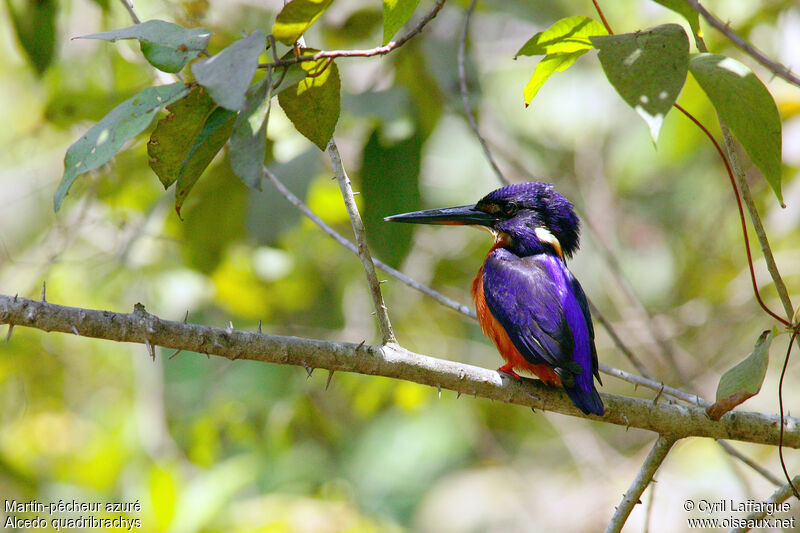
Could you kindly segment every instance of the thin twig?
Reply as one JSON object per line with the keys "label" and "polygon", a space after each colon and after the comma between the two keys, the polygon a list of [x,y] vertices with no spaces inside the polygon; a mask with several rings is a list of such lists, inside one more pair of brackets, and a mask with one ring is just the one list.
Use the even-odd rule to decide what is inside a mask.
{"label": "thin twig", "polygon": [[727,442],[723,440],[717,440],[718,444],[731,456],[739,460],[751,468],[773,484],[779,487],[782,486],[782,482],[770,472],[756,462],[744,455]]}
{"label": "thin twig", "polygon": [[[356,245],[337,232],[312,211],[295,195],[268,169],[264,166],[263,171],[264,175],[292,205],[338,243],[354,253],[359,253]],[[474,311],[465,305],[449,298],[437,291],[415,280],[377,259],[373,258],[375,266],[410,287],[432,298],[441,304],[472,319],[477,320],[477,316]]]}
{"label": "thin twig", "polygon": [[[751,525],[754,521],[760,520],[766,517],[770,508],[774,509],[776,505],[785,502],[792,494],[792,489],[789,483],[781,487],[776,491],[766,500],[765,505],[761,506],[761,510],[750,514],[740,522],[744,525],[740,527],[731,529],[728,533],[743,533],[749,531],[751,528],[747,526],[748,521]],[[796,475],[790,482],[794,484],[800,484],[800,475]]]}
{"label": "thin twig", "polygon": [[606,331],[614,343],[623,354],[642,376],[649,379],[654,380],[655,378],[647,369],[641,361],[623,342],[610,323],[591,301],[587,298],[591,313]]}
{"label": "thin twig", "polygon": [[486,141],[481,134],[479,129],[470,104],[465,71],[465,51],[470,19],[475,7],[477,0],[472,0],[466,13],[460,37],[457,60],[458,64],[459,84],[462,103],[466,116],[471,127],[480,144],[488,162],[497,176],[500,182],[507,185],[511,182],[504,176],[492,154]]}
{"label": "thin twig", "polygon": [[696,11],[705,18],[709,25],[713,27],[728,38],[731,42],[753,58],[775,75],[800,88],[800,79],[791,72],[787,67],[769,58],[764,54],[736,33],[729,25],[725,24],[706,9],[696,0],[687,0],[687,3]]}
{"label": "thin twig", "polygon": [[677,439],[673,436],[659,435],[658,439],[649,453],[636,477],[617,508],[606,530],[606,533],[619,533],[624,525],[628,517],[639,500],[643,492],[652,480],[653,476],[666,457],[671,448]]}
{"label": "thin twig", "polygon": [[602,373],[613,376],[617,378],[635,385],[644,387],[674,398],[684,401],[692,405],[706,407],[712,404],[697,395],[695,395],[666,385],[654,379],[644,377],[629,373],[599,362],[599,369]]}
{"label": "thin twig", "polygon": [[286,66],[301,62],[316,61],[322,58],[355,57],[370,57],[378,55],[385,55],[402,46],[409,40],[421,32],[424,27],[437,15],[443,6],[446,0],[438,0],[434,6],[418,23],[415,27],[402,37],[396,41],[389,42],[385,45],[370,49],[321,51],[311,55],[304,55],[290,57],[269,63],[265,63],[259,64],[259,68]]}
{"label": "thin twig", "polygon": [[343,165],[335,141],[331,138],[326,150],[332,165],[333,171],[343,197],[344,203],[350,219],[358,249],[358,255],[361,260],[366,276],[382,338],[384,344],[391,343],[397,343],[383,298],[379,282],[376,275],[371,253],[367,244],[365,228],[356,204],[351,184]]}
{"label": "thin twig", "polygon": [[120,0],[122,4],[128,12],[134,24],[140,24],[141,22],[134,10],[133,0]]}
{"label": "thin twig", "polygon": [[[518,381],[505,378],[496,371],[411,352],[395,344],[375,346],[275,335],[260,335],[255,332],[236,330],[230,333],[223,328],[163,320],[154,315],[140,311],[125,313],[62,306],[30,299],[0,295],[0,323],[15,323],[17,327],[31,327],[46,331],[70,332],[73,323],[81,323],[83,336],[143,344],[148,340],[151,344],[174,350],[179,348],[199,354],[213,354],[232,359],[244,359],[279,364],[301,366],[303,362],[314,368],[388,377],[459,392],[499,401],[627,427],[639,428],[677,437],[694,436],[777,445],[779,438],[779,416],[760,413],[735,411],[726,414],[718,421],[710,421],[701,407],[663,402],[655,405],[649,400],[604,393],[600,395],[606,408],[605,416],[584,415],[571,401],[562,388],[547,386],[537,380],[522,378]],[[787,447],[800,448],[800,418],[786,417],[784,440]]]}

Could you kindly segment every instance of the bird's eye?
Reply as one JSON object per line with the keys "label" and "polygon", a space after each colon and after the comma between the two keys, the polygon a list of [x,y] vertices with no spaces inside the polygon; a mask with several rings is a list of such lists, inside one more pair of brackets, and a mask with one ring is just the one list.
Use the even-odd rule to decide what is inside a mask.
{"label": "bird's eye", "polygon": [[519,210],[519,205],[514,202],[509,202],[503,207],[503,211],[505,215],[510,217],[516,215]]}

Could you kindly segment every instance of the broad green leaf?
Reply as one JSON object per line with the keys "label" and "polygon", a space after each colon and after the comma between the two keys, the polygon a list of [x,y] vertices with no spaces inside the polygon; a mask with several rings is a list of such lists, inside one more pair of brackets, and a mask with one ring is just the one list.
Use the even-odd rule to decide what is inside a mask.
{"label": "broad green leaf", "polygon": [[84,39],[99,39],[113,42],[122,39],[136,39],[140,41],[142,52],[150,64],[163,71],[174,73],[179,71],[190,61],[198,56],[206,47],[213,32],[204,28],[184,28],[176,24],[159,20],[151,20],[130,27],[78,37]]}
{"label": "broad green leaf", "polygon": [[280,13],[277,16],[272,32],[276,39],[287,45],[293,45],[299,38],[322,14],[332,2],[334,0],[293,0],[284,6]]}
{"label": "broad green leaf", "polygon": [[65,158],[65,171],[54,199],[54,207],[57,212],[64,198],[77,176],[94,169],[110,161],[126,142],[136,136],[149,125],[158,110],[184,97],[189,89],[181,82],[174,84],[147,88],[116,107],[68,149]]}
{"label": "broad green leaf", "polygon": [[179,172],[176,188],[175,199],[175,208],[179,218],[182,205],[192,188],[206,168],[229,138],[236,118],[236,113],[223,108],[219,107],[210,114],[202,130],[197,137]]}
{"label": "broad green leaf", "polygon": [[308,72],[304,69],[300,63],[296,63],[290,65],[285,68],[281,67],[273,71],[273,83],[272,96],[275,96],[285,89],[294,85],[308,76]]}
{"label": "broad green leaf", "polygon": [[686,0],[655,0],[656,2],[673,11],[681,15],[686,19],[694,33],[700,35],[699,16],[697,12],[692,8]]}
{"label": "broad green leaf", "polygon": [[302,62],[302,68],[307,71],[308,76],[296,85],[288,88],[278,95],[280,105],[297,130],[323,150],[333,135],[340,111],[340,82],[337,64],[321,59],[315,62]]}
{"label": "broad green leaf", "polygon": [[395,34],[410,18],[418,5],[420,0],[383,0],[383,44],[387,44]]}
{"label": "broad green leaf", "polygon": [[263,31],[259,30],[233,43],[212,57],[195,63],[190,67],[198,83],[207,89],[209,94],[215,102],[226,109],[237,111],[241,109],[244,104],[246,92],[258,67],[258,59],[266,47],[266,38]]}
{"label": "broad green leaf", "polygon": [[6,0],[6,5],[17,37],[30,62],[37,74],[41,75],[49,65],[54,57],[56,41],[56,19],[58,12],[58,2],[54,0],[39,0],[35,1],[27,0]]}
{"label": "broad green leaf", "polygon": [[439,85],[428,63],[428,59],[416,44],[412,42],[406,48],[405,53],[395,56],[395,75],[398,82],[408,90],[413,106],[414,119],[424,140],[433,132],[442,113],[444,99]]}
{"label": "broad green leaf", "polygon": [[185,161],[193,147],[196,139],[202,130],[210,114],[218,107],[202,87],[196,86],[186,97],[167,107],[168,115],[160,120],[153,132],[147,145],[150,166],[159,178],[165,189],[169,188],[177,179]]}
{"label": "broad green leaf", "polygon": [[655,143],[665,116],[676,100],[685,82],[689,60],[689,43],[688,38],[682,27],[676,24],[666,24],[638,32],[597,37],[590,37],[591,41],[599,51],[598,56],[608,79],[626,103],[632,107],[647,123],[652,138]]}
{"label": "broad green leaf", "polygon": [[594,47],[589,38],[593,36],[604,36],[609,34],[602,24],[590,18],[582,16],[574,16],[560,20],[548,29],[535,35],[520,48],[515,57],[522,55],[527,56],[537,55],[564,54],[586,51]]}
{"label": "broad green leaf", "polygon": [[269,116],[271,95],[271,81],[268,77],[253,85],[248,92],[244,108],[239,114],[234,125],[231,137],[229,157],[233,171],[248,187],[260,190],[263,173],[262,169],[266,155],[266,130]]}
{"label": "broad green leaf", "polygon": [[749,356],[727,371],[721,377],[717,390],[715,403],[706,410],[710,418],[717,420],[723,415],[759,392],[766,374],[769,356],[769,348],[776,331],[763,331],[756,343],[753,351]]}
{"label": "broad green leaf", "polygon": [[382,142],[380,128],[373,130],[363,150],[363,157],[361,169],[361,194],[364,200],[363,216],[369,242],[378,257],[390,265],[397,267],[411,248],[413,229],[411,225],[403,226],[384,223],[384,217],[397,212],[418,210],[421,206],[421,198],[418,183],[419,179],[422,143],[422,135],[417,131],[407,139],[397,142]]}
{"label": "broad green leaf", "polygon": [[692,56],[689,65],[693,75],[713,104],[722,119],[734,133],[755,165],[759,168],[774,191],[779,201],[783,204],[781,188],[781,122],[777,107],[769,91],[747,66],[731,58],[716,54],[700,53]]}
{"label": "broad green leaf", "polygon": [[532,76],[526,85],[523,92],[526,106],[528,106],[546,80],[554,73],[563,71],[570,67],[572,64],[588,50],[580,50],[575,52],[551,54],[544,57],[537,65]]}

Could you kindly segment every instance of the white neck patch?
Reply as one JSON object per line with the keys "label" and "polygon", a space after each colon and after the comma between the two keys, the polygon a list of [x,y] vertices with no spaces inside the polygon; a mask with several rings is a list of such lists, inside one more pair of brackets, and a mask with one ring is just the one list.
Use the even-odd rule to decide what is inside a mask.
{"label": "white neck patch", "polygon": [[536,227],[534,231],[536,236],[539,240],[552,246],[563,261],[564,258],[562,248],[559,240],[547,229],[543,227]]}

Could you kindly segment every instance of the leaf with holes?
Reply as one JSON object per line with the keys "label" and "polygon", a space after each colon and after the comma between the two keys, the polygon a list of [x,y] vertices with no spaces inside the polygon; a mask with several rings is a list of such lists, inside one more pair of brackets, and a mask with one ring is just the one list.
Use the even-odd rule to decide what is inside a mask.
{"label": "leaf with holes", "polygon": [[266,38],[263,31],[259,30],[233,43],[212,57],[194,63],[191,69],[198,83],[207,89],[208,93],[217,104],[229,110],[237,111],[241,109],[244,104],[246,92],[258,67],[258,59],[266,47]]}
{"label": "leaf with holes", "polygon": [[253,85],[248,92],[244,108],[239,114],[234,125],[231,137],[229,158],[234,173],[249,187],[260,190],[261,179],[263,174],[262,169],[266,155],[266,130],[269,116],[271,95],[271,79],[265,78],[259,82]]}
{"label": "leaf with holes", "polygon": [[77,37],[83,39],[99,39],[113,42],[122,39],[136,39],[140,41],[142,53],[150,64],[163,71],[173,73],[180,71],[188,62],[196,58],[206,47],[213,32],[204,28],[184,28],[176,24],[159,20],[150,20],[126,28]]}
{"label": "leaf with holes", "polygon": [[323,150],[332,137],[340,112],[340,82],[338,70],[335,62],[328,62],[325,58],[314,62],[304,62],[301,67],[308,72],[308,76],[296,85],[288,88],[280,93],[278,97],[281,107],[298,131]]}
{"label": "leaf with holes", "polygon": [[182,167],[196,140],[203,128],[210,114],[218,107],[202,87],[196,86],[186,97],[167,107],[168,115],[160,120],[153,132],[147,145],[147,150],[149,157],[149,165],[159,178],[165,189],[169,188],[178,178]]}
{"label": "leaf with holes", "polygon": [[68,149],[65,158],[65,171],[54,199],[54,209],[58,211],[73,182],[79,175],[94,169],[110,161],[126,142],[142,132],[150,123],[158,110],[184,97],[190,90],[181,82],[174,84],[147,88],[116,107],[95,125]]}
{"label": "leaf with holes", "polygon": [[284,6],[280,13],[277,16],[272,32],[276,39],[287,45],[293,45],[302,35],[324,12],[333,0],[293,0]]}
{"label": "leaf with holes", "polygon": [[709,98],[722,119],[732,130],[752,161],[761,171],[782,205],[783,203],[781,188],[781,163],[782,155],[781,122],[777,107],[770,93],[764,85],[747,66],[731,58],[716,54],[700,53],[692,56],[689,65],[693,75]]}
{"label": "leaf with holes", "polygon": [[776,333],[776,329],[764,331],[757,340],[753,351],[749,356],[724,373],[720,380],[716,395],[716,402],[705,410],[712,420],[719,420],[723,415],[753,396],[759,392],[765,377],[768,364],[770,344]]}
{"label": "leaf with holes", "polygon": [[698,13],[692,8],[686,0],[655,0],[656,2],[669,9],[683,16],[689,24],[693,32],[700,35],[699,17]]}
{"label": "leaf with holes", "polygon": [[656,142],[665,116],[676,100],[685,82],[689,64],[689,43],[687,35],[681,26],[676,24],[666,24],[638,32],[589,38],[599,51],[598,57],[609,81],[626,103],[636,111],[648,125],[652,139]]}
{"label": "leaf with holes", "polygon": [[183,163],[178,175],[175,197],[175,208],[180,218],[181,208],[193,186],[231,135],[231,131],[236,117],[236,113],[223,108],[219,107],[210,114],[201,131],[195,140],[191,149]]}
{"label": "leaf with holes", "polygon": [[589,38],[595,36],[604,36],[609,34],[602,24],[590,18],[582,16],[574,16],[560,20],[548,29],[535,35],[522,46],[515,56],[515,58],[521,55],[527,56],[557,54],[567,54],[587,51],[594,47]]}
{"label": "leaf with holes", "polygon": [[419,3],[420,0],[383,0],[383,45],[387,44],[401,27],[410,19]]}

